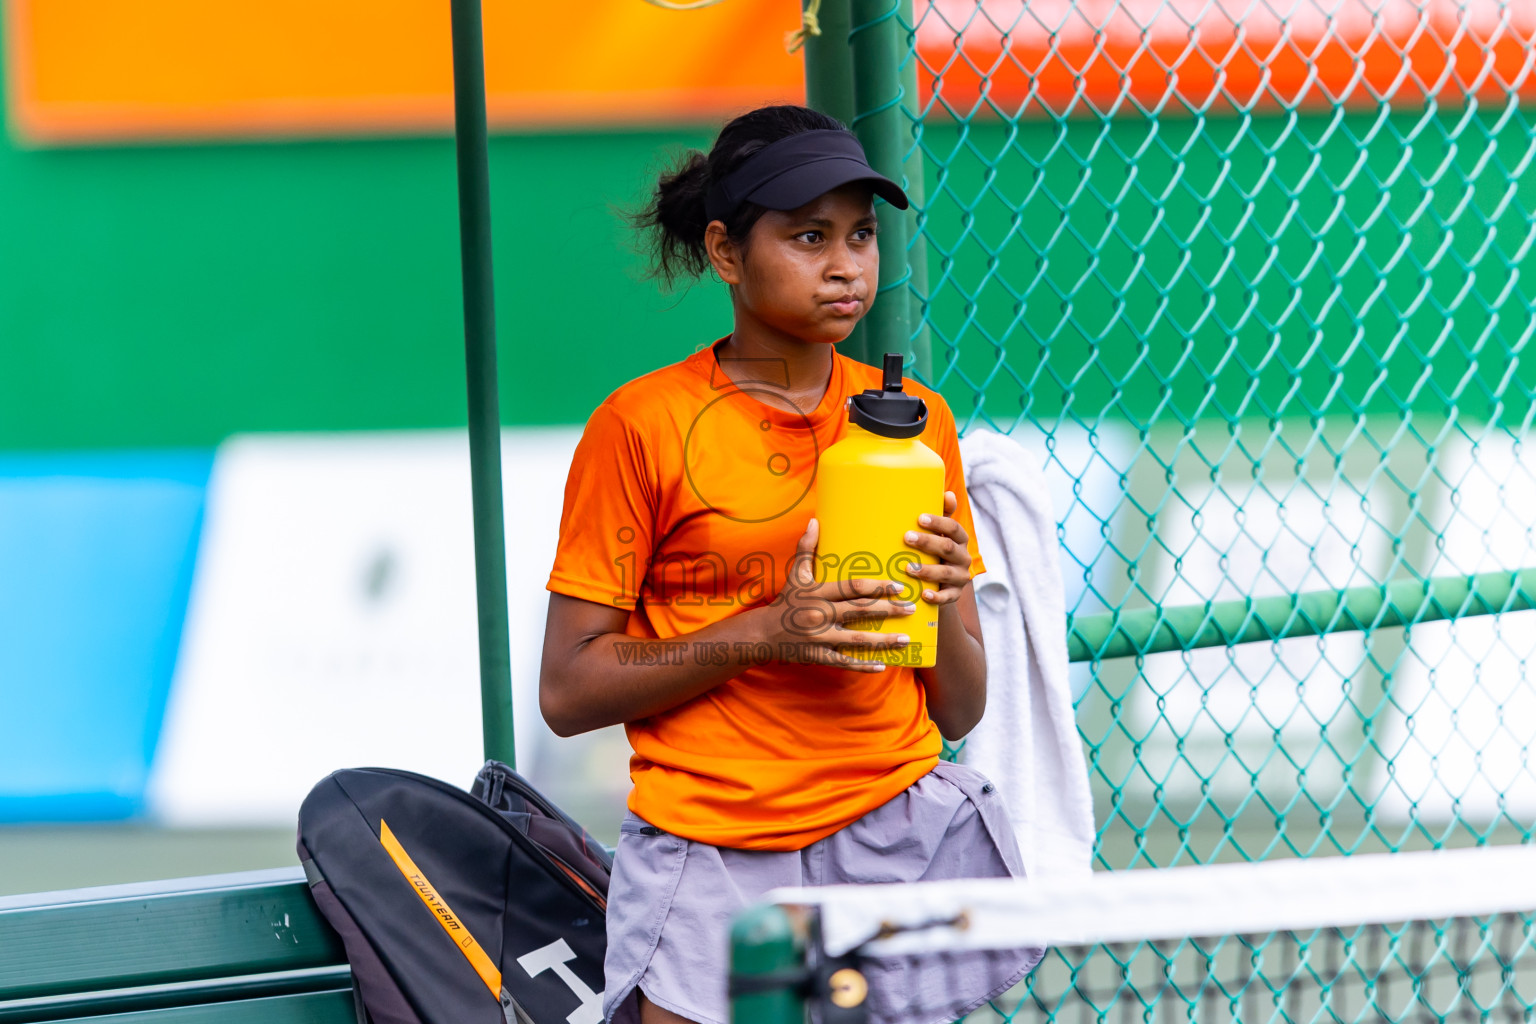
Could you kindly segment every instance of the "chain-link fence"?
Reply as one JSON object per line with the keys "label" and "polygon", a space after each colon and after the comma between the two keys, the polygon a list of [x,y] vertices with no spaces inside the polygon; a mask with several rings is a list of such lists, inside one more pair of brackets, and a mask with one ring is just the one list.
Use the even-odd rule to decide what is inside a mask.
{"label": "chain-link fence", "polygon": [[[963,428],[1009,432],[1045,464],[1059,524],[1079,709],[1099,815],[1097,867],[1110,869],[1531,840],[1536,823],[1536,467],[1533,335],[1536,122],[1536,5],[1507,0],[830,0],[819,6],[852,67],[852,88],[837,84],[835,48],[807,56],[811,101],[848,116],[881,167],[881,139],[894,132],[916,213],[895,225],[909,260],[881,278],[887,318],[863,348],[904,343],[920,376],[946,393]],[[1029,1006],[1051,1020],[1095,970],[1142,1016],[1196,1014],[1153,947],[1092,952],[1088,963],[1048,957],[1025,995],[992,1008],[1007,1018]],[[1259,969],[1265,1016],[1289,1020],[1283,975]],[[881,35],[901,57],[893,70],[869,57]],[[1369,981],[1364,1014],[1397,1018]],[[1341,1019],[1326,1001],[1294,1019]],[[1338,969],[1370,973],[1349,949]],[[1155,985],[1134,979],[1150,963]]]}
{"label": "chain-link fence", "polygon": [[[1535,816],[1536,612],[1529,611],[1536,556],[1536,456],[1529,439],[1536,371],[1532,363],[1533,117],[1520,98],[1531,91],[1536,7],[1495,0],[918,0],[914,11],[877,3],[905,37],[905,170],[925,193],[913,222],[912,343],[930,345],[929,379],[949,395],[963,428],[1008,431],[1041,457],[1053,482],[1081,691],[1080,716],[1101,817],[1098,865],[1111,868],[1530,839]],[[852,33],[871,30],[854,3]]]}

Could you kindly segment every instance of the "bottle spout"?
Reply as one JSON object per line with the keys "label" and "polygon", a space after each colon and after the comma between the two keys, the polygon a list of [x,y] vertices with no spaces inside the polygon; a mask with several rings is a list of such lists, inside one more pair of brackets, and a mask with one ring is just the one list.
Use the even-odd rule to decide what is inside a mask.
{"label": "bottle spout", "polygon": [[927,406],[919,396],[904,393],[902,377],[903,356],[899,353],[887,353],[883,359],[882,387],[878,389],[870,388],[850,397],[848,401],[849,422],[871,432],[889,438],[901,439],[915,437],[921,434],[925,428],[927,416]]}

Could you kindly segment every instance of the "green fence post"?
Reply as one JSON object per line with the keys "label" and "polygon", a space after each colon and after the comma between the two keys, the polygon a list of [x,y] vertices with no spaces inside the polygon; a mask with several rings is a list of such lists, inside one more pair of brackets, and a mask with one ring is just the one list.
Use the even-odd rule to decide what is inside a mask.
{"label": "green fence post", "polygon": [[[910,142],[914,136],[904,104],[916,107],[915,61],[903,61],[910,48],[905,25],[911,25],[911,0],[823,0],[819,12],[820,35],[807,36],[805,47],[807,104],[848,124],[860,138],[872,167],[906,187],[916,206],[923,204],[922,160]],[[925,251],[914,258],[912,240],[919,240],[916,208],[903,217],[888,209],[881,216],[880,248],[882,267],[878,299],[870,313],[840,347],[845,354],[877,367],[887,351],[901,351],[909,356],[908,370],[929,379],[931,366],[925,329],[914,312],[919,307],[909,288],[926,289],[926,282],[913,278],[913,266],[926,270]]]}
{"label": "green fence post", "polygon": [[916,54],[916,28],[912,0],[899,0],[898,7],[902,128],[901,142],[907,151],[903,161],[904,177],[903,186],[912,204],[907,215],[907,257],[910,277],[907,292],[908,312],[914,327],[910,343],[913,358],[907,369],[926,383],[933,383],[930,337],[927,312],[929,298],[927,246],[923,231],[926,196],[924,164],[920,146],[923,123],[918,88],[918,62]]}
{"label": "green fence post", "polygon": [[[850,0],[822,0],[818,16],[820,35],[806,35],[803,47],[807,104],[812,108],[836,118],[844,124],[851,124],[855,116],[853,59],[849,41],[851,26]],[[845,355],[873,365],[880,365],[879,354],[871,358],[866,339],[868,334],[865,322],[860,322],[838,347]]]}
{"label": "green fence post", "polygon": [[[875,170],[901,183],[908,180],[905,163],[911,131],[903,107],[905,92],[902,81],[908,42],[901,18],[902,0],[851,0],[850,43],[855,111],[851,124]],[[928,353],[915,351],[916,330],[912,298],[909,253],[914,217],[887,211],[881,220],[880,249],[882,266],[879,298],[865,319],[865,361],[877,366],[885,352],[898,351],[908,355],[908,368],[927,371]],[[915,176],[922,175],[919,163]]]}
{"label": "green fence post", "polygon": [[[860,139],[871,165],[879,172],[899,182],[902,176],[902,123],[900,75],[901,28],[897,18],[898,0],[851,0],[851,42],[855,112],[850,126]],[[912,333],[908,298],[907,217],[885,209],[881,218],[879,241],[881,268],[878,298],[865,319],[864,360],[872,365],[879,365],[886,351],[908,352]]]}
{"label": "green fence post", "polygon": [[500,444],[491,241],[487,130],[481,9],[479,0],[451,0],[456,154],[459,199],[473,521],[475,552],[483,739],[485,756],[515,766]]}
{"label": "green fence post", "polygon": [[762,990],[731,995],[730,1016],[732,1024],[805,1024],[805,1010],[797,987],[791,984],[772,985],[773,978],[789,978],[803,967],[803,953],[787,911],[778,905],[762,905],[749,908],[738,915],[731,928],[730,971],[733,988],[740,981],[750,988],[754,980],[769,982]]}
{"label": "green fence post", "polygon": [[851,122],[855,114],[852,58],[849,43],[851,24],[850,0],[823,0],[818,15],[820,34],[806,36],[803,44],[807,105],[847,124]]}

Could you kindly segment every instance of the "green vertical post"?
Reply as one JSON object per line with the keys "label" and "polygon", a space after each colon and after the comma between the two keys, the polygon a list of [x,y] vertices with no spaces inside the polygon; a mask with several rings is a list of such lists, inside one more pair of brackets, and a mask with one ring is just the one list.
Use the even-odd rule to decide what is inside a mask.
{"label": "green vertical post", "polygon": [[[898,0],[851,0],[850,47],[852,51],[855,112],[850,126],[861,141],[872,167],[899,183],[902,177],[903,136],[906,132],[901,109],[900,56],[903,35],[898,19]],[[878,365],[884,352],[907,352],[913,331],[908,298],[908,217],[887,209],[881,219],[879,239],[881,270],[879,297],[866,317],[866,347],[871,365]]]}
{"label": "green vertical post", "polygon": [[911,341],[913,357],[907,372],[915,370],[925,383],[933,383],[930,336],[924,298],[929,296],[927,246],[922,230],[926,200],[923,157],[919,145],[922,127],[915,34],[916,30],[912,0],[899,0],[898,8],[900,59],[901,105],[901,142],[905,153],[903,186],[912,204],[907,215],[909,283],[907,298],[914,331]]}
{"label": "green vertical post", "polygon": [[[848,123],[860,140],[873,167],[893,180],[903,182],[916,203],[922,202],[921,160],[906,159],[913,138],[908,114],[902,108],[916,109],[915,68],[904,58],[910,49],[907,25],[911,25],[911,0],[823,0],[819,16],[822,35],[809,37],[805,45],[807,103]],[[885,352],[899,351],[909,355],[908,370],[928,376],[930,363],[927,345],[910,289],[912,285],[910,251],[916,235],[916,214],[900,215],[886,208],[881,219],[881,282],[877,301],[859,328],[841,347],[847,354],[878,367]]]}
{"label": "green vertical post", "polygon": [[474,535],[484,756],[515,765],[505,544],[502,490],[491,240],[487,129],[482,28],[480,0],[450,0],[454,85],[456,156],[459,200],[473,524]]}
{"label": "green vertical post", "polygon": [[[803,965],[803,953],[786,910],[778,905],[759,905],[747,909],[737,916],[731,928],[730,966],[732,989],[730,1004],[730,1024],[804,1024],[806,1018],[804,1004],[794,985],[774,983],[795,974]],[[738,983],[745,989],[758,987],[762,990],[736,992]]]}
{"label": "green vertical post", "polygon": [[[822,0],[818,16],[821,34],[807,36],[803,45],[807,105],[848,125],[852,123],[855,115],[853,60],[849,42],[851,26],[850,0]],[[866,323],[860,322],[838,348],[845,355],[871,365],[880,365],[882,352],[868,348]]]}
{"label": "green vertical post", "polygon": [[818,15],[821,34],[806,36],[804,43],[804,55],[807,105],[849,125],[854,116],[853,69],[849,40],[851,25],[850,0],[823,0]]}

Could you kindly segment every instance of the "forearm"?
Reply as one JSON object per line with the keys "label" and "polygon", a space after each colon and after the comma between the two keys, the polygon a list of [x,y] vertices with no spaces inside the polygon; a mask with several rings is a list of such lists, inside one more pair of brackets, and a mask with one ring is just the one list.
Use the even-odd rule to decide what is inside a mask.
{"label": "forearm", "polygon": [[980,640],[969,631],[956,603],[940,606],[936,665],[917,669],[918,678],[925,687],[929,715],[947,740],[956,741],[968,734],[981,718],[986,703],[987,673],[984,648]]}
{"label": "forearm", "polygon": [[587,639],[573,652],[544,652],[540,683],[541,710],[551,729],[563,737],[658,714],[694,698],[735,677],[759,659],[755,646],[765,640],[761,617],[768,609],[759,607],[740,612],[693,633],[666,640],[648,640],[621,633],[603,633]]}

